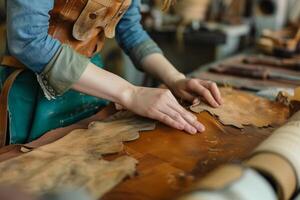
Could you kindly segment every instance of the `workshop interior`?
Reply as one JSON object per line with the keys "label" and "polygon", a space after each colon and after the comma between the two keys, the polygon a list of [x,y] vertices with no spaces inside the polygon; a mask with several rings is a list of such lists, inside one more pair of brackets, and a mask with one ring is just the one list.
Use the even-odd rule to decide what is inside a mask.
{"label": "workshop interior", "polygon": [[[0,0],[0,200],[300,200],[300,0]],[[176,84],[182,86],[179,93],[168,81],[169,71],[178,72],[183,76]],[[118,101],[124,90],[118,85],[134,85],[135,93],[126,94],[128,104]],[[174,118],[166,113],[160,118],[155,113],[164,105],[172,105]],[[199,127],[199,133],[191,134],[181,123]],[[197,97],[191,101],[187,100],[192,94]],[[218,106],[212,106],[211,101],[216,101]]]}

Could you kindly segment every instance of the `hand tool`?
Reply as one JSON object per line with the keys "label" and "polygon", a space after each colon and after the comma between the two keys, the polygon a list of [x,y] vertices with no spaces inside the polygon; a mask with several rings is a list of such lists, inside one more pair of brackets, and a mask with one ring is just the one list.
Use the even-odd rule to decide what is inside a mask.
{"label": "hand tool", "polygon": [[265,80],[269,79],[270,80],[279,80],[295,82],[300,83],[300,77],[292,75],[285,74],[277,72],[275,72],[260,66],[255,67],[251,66],[248,66],[244,64],[236,64],[232,63],[234,64],[220,64],[218,67],[210,69],[214,72],[228,74],[239,76]]}
{"label": "hand tool", "polygon": [[257,56],[248,56],[243,59],[243,62],[247,64],[263,65],[267,65],[273,67],[289,69],[294,70],[299,70],[300,72],[300,58],[282,59],[270,56],[259,55]]}

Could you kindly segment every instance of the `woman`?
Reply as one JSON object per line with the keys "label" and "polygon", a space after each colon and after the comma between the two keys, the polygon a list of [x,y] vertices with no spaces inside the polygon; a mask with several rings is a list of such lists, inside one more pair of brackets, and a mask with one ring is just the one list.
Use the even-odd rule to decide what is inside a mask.
{"label": "woman", "polygon": [[[49,130],[72,123],[90,114],[97,109],[101,98],[114,102],[139,115],[157,120],[177,129],[193,134],[204,131],[204,126],[190,113],[183,108],[177,101],[175,96],[193,103],[200,97],[204,97],[214,108],[222,104],[220,93],[215,83],[196,79],[188,79],[173,66],[164,56],[158,46],[154,43],[143,29],[140,23],[141,17],[139,7],[139,0],[116,0],[108,1],[98,0],[88,1],[87,7],[80,15],[81,22],[74,25],[73,36],[78,39],[75,44],[84,44],[81,40],[88,37],[87,33],[94,36],[95,29],[89,32],[85,31],[85,26],[90,24],[81,19],[87,15],[86,19],[91,21],[102,17],[106,19],[110,12],[104,12],[103,4],[113,3],[124,6],[127,1],[128,9],[119,11],[112,16],[119,16],[120,19],[110,18],[113,22],[103,25],[101,31],[107,37],[113,37],[116,30],[116,39],[122,48],[140,69],[162,81],[169,89],[159,89],[134,86],[121,78],[98,67],[88,57],[81,55],[90,46],[86,45],[75,51],[73,43],[66,42],[63,37],[59,37],[61,32],[50,33],[53,28],[65,28],[69,25],[62,20],[52,20],[53,15],[48,14],[52,9],[54,14],[57,6],[70,4],[77,1],[53,0],[7,0],[7,38],[8,54],[14,57],[26,66],[31,72],[23,72],[14,84],[10,96],[13,105],[9,105],[10,121],[10,135],[8,143],[23,143],[37,138]],[[39,83],[45,96],[53,100],[48,101],[40,92],[40,87],[35,84],[35,80],[32,76],[32,71],[36,74]],[[18,85],[23,88],[12,92]],[[25,122],[24,118],[30,118],[29,122]],[[27,108],[22,107],[29,101]],[[99,10],[92,9],[100,5]],[[113,5],[111,10],[118,10]],[[88,94],[92,96],[85,96],[80,93]],[[20,101],[22,105],[16,109]],[[26,110],[20,115],[21,109]],[[30,116],[23,116],[26,112]],[[74,6],[70,11],[74,12]],[[101,20],[96,23],[102,24]],[[26,125],[20,126],[23,122]],[[114,24],[118,24],[115,29]],[[87,109],[87,105],[92,105]],[[67,34],[72,35],[71,31]]]}

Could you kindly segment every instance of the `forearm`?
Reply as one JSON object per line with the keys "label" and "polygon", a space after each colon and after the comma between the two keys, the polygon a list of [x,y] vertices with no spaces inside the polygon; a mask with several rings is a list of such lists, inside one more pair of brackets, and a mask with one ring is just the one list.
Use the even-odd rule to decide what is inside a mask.
{"label": "forearm", "polygon": [[73,83],[72,89],[90,95],[97,97],[106,99],[119,104],[124,105],[128,103],[130,96],[133,91],[135,87],[131,84],[125,80],[118,76],[109,72],[99,68],[93,64],[91,62],[87,67],[82,75],[79,80],[74,85]]}
{"label": "forearm", "polygon": [[179,72],[163,55],[158,53],[153,53],[155,54],[151,54],[144,58],[141,64],[144,71],[149,74],[158,79],[168,86],[172,85],[175,82],[181,79],[185,79],[185,75]]}

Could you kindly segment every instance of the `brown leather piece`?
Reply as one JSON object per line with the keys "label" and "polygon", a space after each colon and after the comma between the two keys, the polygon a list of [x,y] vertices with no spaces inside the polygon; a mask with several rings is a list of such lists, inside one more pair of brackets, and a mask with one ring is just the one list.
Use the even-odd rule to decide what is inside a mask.
{"label": "brown leather piece", "polygon": [[3,56],[1,63],[2,66],[5,66],[17,69],[25,69],[26,67],[14,57],[10,56]]}
{"label": "brown leather piece", "polygon": [[289,95],[288,93],[284,92],[280,92],[277,97],[276,100],[281,103],[287,106],[289,106],[290,112],[290,116],[291,116],[300,110],[300,87],[298,87],[294,89],[294,95]]}
{"label": "brown leather piece", "polygon": [[56,0],[55,2],[54,9],[50,13],[51,17],[50,22],[48,33],[53,37],[61,42],[69,45],[78,52],[89,57],[93,55],[96,48],[96,43],[98,42],[98,38],[94,37],[89,40],[83,41],[79,41],[75,39],[72,35],[73,26],[75,22],[84,8],[88,0],[76,0],[72,1],[64,0]]}
{"label": "brown leather piece", "polygon": [[19,185],[27,192],[35,195],[39,195],[45,192],[55,191],[59,189],[67,187],[76,188],[84,188],[95,198],[99,198],[120,182],[127,176],[133,176],[137,162],[134,158],[127,156],[119,157],[111,161],[101,159],[102,155],[117,153],[123,150],[123,142],[135,140],[139,137],[139,131],[151,130],[155,128],[155,124],[153,122],[130,115],[118,116],[117,120],[112,120],[101,122],[95,122],[91,124],[88,129],[77,129],[53,143],[41,147],[15,158],[0,163],[0,184],[11,185]]}
{"label": "brown leather piece", "polygon": [[119,22],[130,6],[132,1],[133,0],[122,0],[121,5],[118,7],[113,7],[114,10],[110,13],[114,13],[113,14],[112,18],[111,18],[109,23],[105,26],[104,31],[106,37],[108,38],[112,38],[116,35],[115,34],[116,27]]}
{"label": "brown leather piece", "polygon": [[54,8],[50,13],[51,16],[49,29],[48,33],[61,42],[69,45],[78,52],[89,57],[92,57],[94,53],[102,48],[105,37],[112,38],[117,24],[130,5],[132,0],[76,0],[72,1],[64,0],[56,0]]}
{"label": "brown leather piece", "polygon": [[296,189],[297,183],[296,174],[293,168],[289,162],[284,158],[279,155],[272,153],[260,153],[252,156],[246,163],[249,166],[256,169],[269,178],[270,178],[276,187],[277,192],[280,199],[291,199],[291,198],[294,193]]}
{"label": "brown leather piece", "polygon": [[97,35],[103,30],[105,37],[109,38],[113,38],[115,35],[115,30],[118,23],[129,7],[131,3],[131,0],[117,0],[113,1],[103,0],[87,0],[87,4],[74,25],[73,30],[73,35],[77,40],[82,41],[88,40]]}
{"label": "brown leather piece", "polygon": [[238,128],[244,128],[245,125],[250,125],[258,127],[265,127],[277,125],[282,125],[287,119],[289,115],[289,110],[287,106],[283,108],[281,104],[276,102],[272,102],[266,99],[245,92],[241,92],[230,88],[221,88],[222,97],[225,103],[218,108],[213,108],[209,106],[203,102],[201,104],[192,106],[190,108],[193,112],[200,113],[206,111],[215,116],[219,119],[222,124],[226,125],[230,125],[234,126]]}

